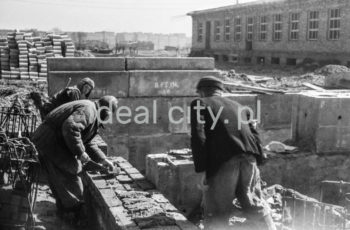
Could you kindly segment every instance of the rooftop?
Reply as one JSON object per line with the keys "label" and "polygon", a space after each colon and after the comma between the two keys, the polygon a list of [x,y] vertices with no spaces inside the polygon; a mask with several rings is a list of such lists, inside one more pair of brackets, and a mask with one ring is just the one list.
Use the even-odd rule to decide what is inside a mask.
{"label": "rooftop", "polygon": [[186,14],[189,16],[196,15],[205,13],[209,13],[214,12],[228,10],[241,8],[251,6],[255,6],[267,4],[278,3],[288,1],[286,0],[258,0],[252,2],[242,3],[226,6],[215,8],[207,9],[203,10],[193,11]]}

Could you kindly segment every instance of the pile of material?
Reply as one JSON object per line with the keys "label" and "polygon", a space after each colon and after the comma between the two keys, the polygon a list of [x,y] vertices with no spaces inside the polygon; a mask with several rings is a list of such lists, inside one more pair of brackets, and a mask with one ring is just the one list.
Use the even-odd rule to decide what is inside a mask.
{"label": "pile of material", "polygon": [[0,38],[0,51],[1,59],[0,66],[1,70],[0,77],[6,79],[35,79],[42,78],[46,79],[47,75],[47,58],[52,57],[73,57],[75,48],[71,39],[66,35],[62,35],[48,34],[44,37],[33,37],[32,33],[20,32],[13,32],[8,34],[6,38]]}

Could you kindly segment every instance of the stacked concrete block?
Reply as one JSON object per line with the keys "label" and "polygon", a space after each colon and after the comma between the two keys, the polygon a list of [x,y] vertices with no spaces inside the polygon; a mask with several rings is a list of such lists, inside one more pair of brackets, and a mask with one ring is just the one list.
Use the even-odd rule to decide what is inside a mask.
{"label": "stacked concrete block", "polygon": [[91,208],[91,222],[95,223],[89,226],[94,226],[99,229],[174,229],[196,229],[196,226],[189,222],[183,214],[178,210],[159,192],[155,190],[153,185],[135,168],[123,158],[119,157],[112,159],[121,170],[120,174],[116,176],[112,176],[88,173],[83,175],[84,184],[86,188],[88,199],[88,204]]}
{"label": "stacked concrete block", "polygon": [[[0,68],[1,72],[0,73],[5,75],[5,78],[7,74],[6,74],[10,69],[10,65],[9,61],[10,55],[9,56],[10,52],[8,45],[8,42],[6,38],[0,38]],[[10,77],[9,75],[8,78]]]}
{"label": "stacked concrete block", "polygon": [[[28,72],[29,66],[29,58],[28,54],[29,54],[26,40],[20,40],[22,41],[18,41],[19,56],[19,60],[20,78],[23,79],[28,79],[29,77],[29,70]],[[24,37],[23,37],[24,39],[26,38]]]}
{"label": "stacked concrete block", "polygon": [[64,57],[74,57],[74,55],[75,47],[73,42],[70,37],[69,37],[66,35],[62,35],[63,42],[64,46],[63,49],[63,53]]}
{"label": "stacked concrete block", "polygon": [[125,58],[73,58],[75,59],[67,58],[48,58],[49,76],[49,80],[48,78],[49,85],[48,89],[49,95],[52,95],[65,87],[70,77],[71,79],[71,85],[78,83],[82,78],[89,77],[95,81],[96,87],[90,96],[92,98],[99,98],[106,95],[113,95],[117,97],[124,97],[128,96],[129,80],[128,74],[125,70]]}
{"label": "stacked concrete block", "polygon": [[195,173],[194,168],[191,151],[188,149],[180,149],[176,150],[171,150],[167,153],[153,154],[148,155],[146,159],[146,176],[151,182],[155,184],[157,189],[164,194],[166,198],[187,216],[200,207],[202,196],[202,192],[200,189],[201,179],[202,179],[200,175]]}
{"label": "stacked concrete block", "polygon": [[303,148],[311,150],[317,153],[348,153],[350,149],[350,145],[349,141],[350,135],[350,116],[348,112],[350,108],[350,92],[328,91],[326,92],[308,92],[299,94],[295,99],[294,102],[292,118],[292,136],[297,145]]}
{"label": "stacked concrete block", "polygon": [[43,44],[45,48],[45,54],[46,58],[53,57],[54,57],[53,43],[51,38],[48,36],[47,36],[43,38]]}
{"label": "stacked concrete block", "polygon": [[[200,78],[210,75],[219,76],[218,72],[214,71],[214,60],[209,58],[87,58],[66,59],[62,58],[48,58],[49,94],[51,95],[64,88],[71,76],[71,86],[84,77],[90,77],[97,83],[92,95],[93,99],[105,95],[110,94],[118,97],[118,113],[127,113],[127,117],[117,120],[114,116],[111,124],[107,124],[101,135],[108,145],[109,151],[124,157],[143,172],[146,168],[145,163],[147,154],[167,151],[174,148],[185,148],[190,146],[190,134],[189,107],[191,102],[197,95],[195,89],[197,83]],[[289,102],[290,98],[285,99],[281,96],[276,99],[260,96],[261,102],[259,112],[268,115],[263,116],[260,114],[262,124],[266,127],[271,127],[274,119],[279,125],[290,125],[290,116],[289,111],[293,103]],[[257,119],[258,111],[258,96],[254,94],[227,94],[226,96],[253,110],[253,118]],[[281,108],[286,110],[287,117],[279,111]]]}
{"label": "stacked concrete block", "polygon": [[52,38],[53,46],[54,57],[63,57],[62,50],[62,43],[63,41],[61,35],[51,35],[50,37]]}
{"label": "stacked concrete block", "polygon": [[37,51],[35,47],[29,49],[29,75],[31,79],[35,79],[38,78],[38,71],[39,69],[37,57]]}

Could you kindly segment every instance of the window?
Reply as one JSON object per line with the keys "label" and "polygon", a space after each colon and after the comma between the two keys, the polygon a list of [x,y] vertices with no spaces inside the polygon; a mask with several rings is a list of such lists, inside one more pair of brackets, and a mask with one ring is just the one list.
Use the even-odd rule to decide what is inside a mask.
{"label": "window", "polygon": [[276,14],[275,16],[274,14],[273,20],[274,18],[273,23],[273,40],[278,41],[280,41],[282,38],[282,15],[280,14]]}
{"label": "window", "polygon": [[227,18],[225,20],[225,41],[229,41],[230,39],[230,20],[231,19]]}
{"label": "window", "polygon": [[215,41],[219,41],[220,39],[220,22],[219,21],[215,21],[215,28],[214,26],[215,30],[214,28],[215,36]]}
{"label": "window", "polygon": [[235,41],[241,41],[241,34],[242,30],[241,19],[240,17],[236,17],[235,22]]}
{"label": "window", "polygon": [[290,18],[290,40],[298,40],[299,38],[299,27],[300,13],[291,13]]}
{"label": "window", "polygon": [[260,27],[259,40],[262,41],[266,41],[267,39],[267,16],[261,16],[260,19]]}
{"label": "window", "polygon": [[308,30],[308,39],[311,40],[316,40],[318,39],[319,25],[319,12],[317,11],[313,11],[309,12]]}
{"label": "window", "polygon": [[203,24],[204,23],[200,22],[198,24],[197,40],[197,42],[202,42],[203,40]]}
{"label": "window", "polygon": [[271,60],[271,64],[274,64],[279,65],[280,63],[280,58],[276,57],[272,57]]}
{"label": "window", "polygon": [[331,9],[329,15],[329,34],[328,36],[330,40],[338,40],[340,36],[340,9]]}
{"label": "window", "polygon": [[247,20],[247,39],[248,41],[252,41],[253,39],[253,28],[254,24],[253,21],[253,17],[248,17]]}

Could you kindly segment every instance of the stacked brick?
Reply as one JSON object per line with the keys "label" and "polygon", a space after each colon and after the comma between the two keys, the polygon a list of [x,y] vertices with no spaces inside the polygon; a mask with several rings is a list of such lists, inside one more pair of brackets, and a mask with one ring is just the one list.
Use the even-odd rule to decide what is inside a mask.
{"label": "stacked brick", "polygon": [[65,56],[72,57],[74,56],[74,45],[71,39],[66,35],[59,35],[49,34],[43,38],[39,37],[32,37],[32,33],[16,32],[8,33],[7,38],[0,38],[0,53],[1,57],[0,66],[1,72],[0,76],[3,78],[12,79],[28,79],[47,78],[47,58],[54,57],[61,57]]}
{"label": "stacked brick", "polygon": [[62,50],[63,40],[61,36],[62,35],[51,35],[53,43],[54,58],[55,57],[63,57]]}
{"label": "stacked brick", "polygon": [[0,38],[0,73],[3,72],[8,72],[10,70],[9,57],[10,52],[9,49],[7,38]]}
{"label": "stacked brick", "polygon": [[100,217],[98,225],[100,229],[173,229],[177,230],[184,229],[197,229],[196,226],[189,222],[162,194],[155,190],[153,185],[135,168],[123,158],[117,157],[112,160],[121,168],[121,173],[117,176],[113,176],[84,173],[84,182],[91,197],[90,201],[94,211],[98,212],[93,215]]}
{"label": "stacked brick", "polygon": [[63,55],[66,57],[74,57],[74,52],[75,48],[74,44],[70,38],[66,35],[62,35],[62,38],[64,42],[64,47],[63,52],[64,50]]}
{"label": "stacked brick", "polygon": [[30,33],[28,34],[24,34],[24,35],[22,39],[17,41],[18,45],[19,53],[19,62],[20,78],[23,79],[28,79],[29,77],[28,66],[29,68],[29,60],[28,53],[29,55],[28,48],[28,42],[32,41],[31,40],[31,35]]}

